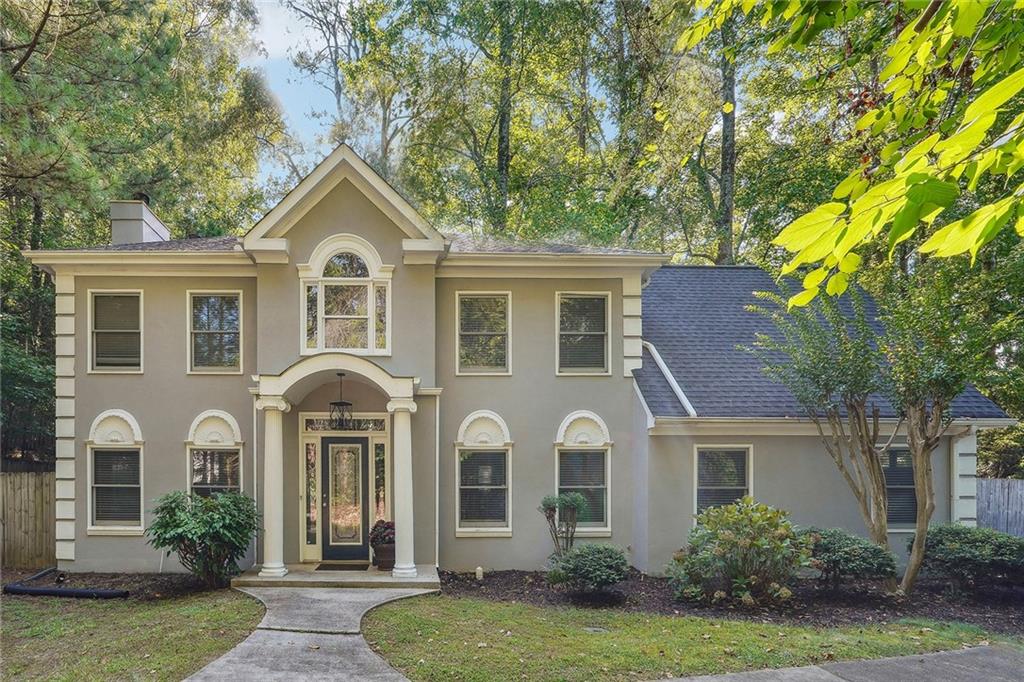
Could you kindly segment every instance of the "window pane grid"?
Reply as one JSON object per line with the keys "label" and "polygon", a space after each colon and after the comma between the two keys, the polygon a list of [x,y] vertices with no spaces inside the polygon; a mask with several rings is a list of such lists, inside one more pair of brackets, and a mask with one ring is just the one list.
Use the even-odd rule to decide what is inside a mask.
{"label": "window pane grid", "polygon": [[706,448],[697,451],[697,476],[696,505],[698,514],[710,507],[720,506],[733,503],[749,494],[748,469],[748,451],[744,449],[734,449],[726,448],[718,449]]}
{"label": "window pane grid", "polygon": [[586,501],[586,506],[582,513],[577,516],[577,522],[580,527],[602,528],[607,526],[607,475],[606,462],[607,453],[603,451],[559,451],[558,494],[578,492]]}
{"label": "window pane grid", "polygon": [[236,294],[198,294],[191,294],[191,339],[192,369],[238,369],[241,357],[240,318],[240,296]]}
{"label": "window pane grid", "polygon": [[97,450],[92,453],[93,474],[92,489],[93,511],[92,524],[99,526],[141,526],[141,472],[138,450]]}
{"label": "window pane grid", "polygon": [[508,370],[508,357],[509,297],[505,294],[458,294],[459,350],[458,354],[459,370],[473,372],[503,372]]}
{"label": "window pane grid", "polygon": [[607,372],[607,298],[603,296],[571,295],[559,295],[559,331],[558,350],[560,371]]}
{"label": "window pane grid", "polygon": [[92,301],[92,325],[93,367],[113,369],[136,369],[141,367],[141,299],[139,294],[94,294]]}

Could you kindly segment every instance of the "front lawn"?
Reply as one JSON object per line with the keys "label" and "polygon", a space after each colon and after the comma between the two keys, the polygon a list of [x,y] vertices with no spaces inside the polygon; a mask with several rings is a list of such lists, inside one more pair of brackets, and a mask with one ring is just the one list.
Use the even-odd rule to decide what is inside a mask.
{"label": "front lawn", "polygon": [[64,680],[136,679],[181,680],[230,649],[252,632],[262,617],[264,607],[252,598],[233,590],[217,590],[147,600],[133,599],[94,600],[50,597],[3,597],[0,630],[0,678]]}
{"label": "front lawn", "polygon": [[889,624],[833,628],[809,627],[737,620],[720,620],[639,613],[608,609],[549,607],[435,595],[389,603],[371,612],[364,621],[364,635],[374,649],[413,680],[492,680],[496,679],[563,680],[631,680],[807,665],[833,660],[885,657],[959,648],[992,639],[982,630],[972,626],[908,620]]}

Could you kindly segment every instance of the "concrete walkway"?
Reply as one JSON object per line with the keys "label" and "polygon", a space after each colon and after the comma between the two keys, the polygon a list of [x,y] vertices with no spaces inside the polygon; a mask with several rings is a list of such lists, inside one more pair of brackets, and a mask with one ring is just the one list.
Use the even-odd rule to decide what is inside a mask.
{"label": "concrete walkway", "polygon": [[266,613],[258,628],[237,646],[193,675],[188,680],[376,680],[397,681],[407,679],[372,651],[360,633],[360,625],[363,615],[372,608],[388,601],[430,593],[434,590],[385,588],[377,589],[285,588],[246,588],[241,590],[265,603]]}
{"label": "concrete walkway", "polygon": [[948,652],[871,660],[839,662],[805,667],[758,671],[688,678],[676,678],[675,682],[881,682],[976,682],[981,679],[987,682],[1020,682],[1024,677],[1024,652],[1005,645],[995,645]]}

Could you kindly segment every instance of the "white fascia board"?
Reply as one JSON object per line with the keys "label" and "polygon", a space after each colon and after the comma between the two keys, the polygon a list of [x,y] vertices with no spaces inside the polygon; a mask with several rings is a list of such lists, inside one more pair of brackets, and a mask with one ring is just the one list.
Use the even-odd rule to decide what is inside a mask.
{"label": "white fascia board", "polygon": [[[752,418],[748,417],[656,417],[654,426],[650,431],[651,435],[711,436],[716,435],[819,435],[817,428],[811,420],[805,417]],[[1012,425],[1017,421],[1010,419],[954,419],[944,435],[950,436],[956,435],[955,429],[972,426],[979,429],[988,428],[999,428]],[[894,426],[898,420],[894,418],[881,418],[879,421],[883,428]],[[899,434],[906,434],[905,424],[900,427]]]}
{"label": "white fascia board", "polygon": [[645,340],[642,343],[644,348],[648,350],[675,395],[683,407],[691,418],[697,417],[697,413],[668,367],[653,344]]}

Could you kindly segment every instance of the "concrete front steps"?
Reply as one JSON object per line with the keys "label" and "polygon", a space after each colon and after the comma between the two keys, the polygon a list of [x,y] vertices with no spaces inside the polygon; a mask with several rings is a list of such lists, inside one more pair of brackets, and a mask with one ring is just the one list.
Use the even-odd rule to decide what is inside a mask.
{"label": "concrete front steps", "polygon": [[232,587],[241,588],[264,587],[347,588],[403,588],[435,590],[441,588],[437,568],[432,565],[417,565],[417,577],[407,578],[394,578],[389,571],[379,571],[373,565],[364,571],[329,570],[317,571],[317,563],[287,564],[288,573],[281,577],[264,577],[258,575],[259,568],[251,568],[231,581]]}

